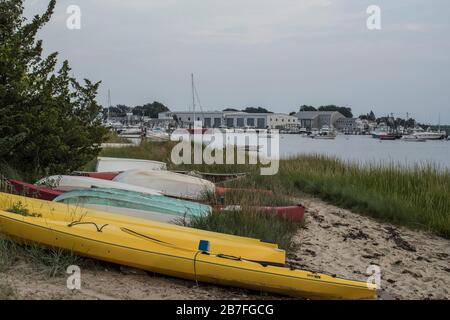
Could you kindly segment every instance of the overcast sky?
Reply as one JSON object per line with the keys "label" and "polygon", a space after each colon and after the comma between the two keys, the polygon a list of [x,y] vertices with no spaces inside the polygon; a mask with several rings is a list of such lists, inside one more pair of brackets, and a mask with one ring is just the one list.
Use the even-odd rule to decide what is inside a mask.
{"label": "overcast sky", "polygon": [[[59,0],[53,19],[40,34],[47,52],[59,51],[61,59],[68,59],[76,77],[103,81],[98,100],[106,106],[108,88],[112,90],[112,104],[138,105],[156,100],[168,105],[173,110],[187,110],[191,102],[190,73],[195,73],[200,99],[205,110],[220,110],[226,107],[262,106],[277,112],[296,111],[301,104],[315,105],[338,104],[352,107],[356,115],[374,110],[378,117],[391,112],[404,117],[407,112],[420,121],[437,124],[440,113],[442,123],[450,123],[450,1],[444,0],[164,0]],[[372,4],[381,6],[382,30],[370,31],[366,28],[367,7]],[[81,30],[69,30],[66,26],[68,5],[78,5],[81,9]],[[26,12],[30,16],[45,9],[48,0],[25,0]]]}

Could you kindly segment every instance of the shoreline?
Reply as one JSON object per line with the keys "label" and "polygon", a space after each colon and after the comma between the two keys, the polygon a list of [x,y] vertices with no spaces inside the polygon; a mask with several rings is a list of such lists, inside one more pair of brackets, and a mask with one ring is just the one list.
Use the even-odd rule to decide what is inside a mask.
{"label": "shoreline", "polygon": [[[365,281],[367,277],[365,273],[369,265],[378,265],[381,269],[381,279],[382,293],[378,299],[450,299],[450,268],[447,263],[450,258],[450,241],[427,232],[411,230],[375,220],[326,203],[316,198],[305,196],[297,199],[308,207],[306,226],[298,231],[295,240],[297,247],[288,257],[288,263],[299,268]],[[102,263],[97,266],[82,269],[82,291],[71,291],[66,288],[66,277],[60,276],[49,278],[37,267],[23,261],[17,261],[7,272],[1,273],[2,284],[6,283],[12,287],[18,299],[71,299],[105,300],[124,299],[214,299],[234,300],[239,299],[251,300],[260,299],[292,299],[292,298],[228,287],[223,287],[200,283],[198,288],[194,282],[153,274],[143,271]]]}

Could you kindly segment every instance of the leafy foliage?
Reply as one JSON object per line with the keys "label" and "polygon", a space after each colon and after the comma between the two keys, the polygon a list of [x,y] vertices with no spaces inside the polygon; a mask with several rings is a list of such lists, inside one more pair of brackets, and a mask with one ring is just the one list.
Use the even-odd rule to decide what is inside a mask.
{"label": "leafy foliage", "polygon": [[347,107],[341,107],[334,105],[330,105],[326,106],[322,106],[318,108],[318,111],[335,111],[339,112],[343,115],[348,118],[353,118],[353,114],[351,108]]}
{"label": "leafy foliage", "polygon": [[133,109],[133,113],[134,115],[145,116],[152,118],[158,118],[158,114],[164,112],[170,111],[168,107],[167,108],[164,104],[154,101],[156,102],[146,104],[142,106],[137,106]]}
{"label": "leafy foliage", "polygon": [[247,107],[246,109],[242,110],[243,112],[252,113],[274,113],[264,108],[260,107]]}
{"label": "leafy foliage", "polygon": [[71,68],[66,60],[56,72],[57,53],[52,53],[46,57],[42,57],[42,41],[35,39],[37,33],[51,18],[56,1],[51,0],[45,13],[35,16],[30,22],[23,17],[23,0],[6,0],[0,2],[0,161],[13,164],[31,178],[45,174],[62,173],[76,169],[97,155],[106,130],[102,125],[99,117],[100,107],[95,100],[100,83],[93,83],[85,78],[83,85],[70,75]]}
{"label": "leafy foliage", "polygon": [[317,109],[316,108],[312,106],[303,105],[300,107],[300,111],[317,111]]}

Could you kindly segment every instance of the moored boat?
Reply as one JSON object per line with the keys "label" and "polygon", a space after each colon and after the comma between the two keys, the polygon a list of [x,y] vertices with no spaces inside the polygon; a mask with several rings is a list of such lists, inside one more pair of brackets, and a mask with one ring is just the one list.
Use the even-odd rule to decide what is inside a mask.
{"label": "moored boat", "polygon": [[[215,284],[235,286],[257,290],[277,293],[299,297],[323,299],[376,299],[376,286],[366,282],[343,279],[313,272],[283,267],[277,262],[270,262],[263,255],[276,255],[278,249],[260,244],[252,239],[234,238],[206,232],[172,228],[168,225],[154,222],[143,225],[120,222],[115,214],[108,218],[105,213],[85,212],[77,218],[71,212],[70,206],[48,206],[53,203],[9,195],[0,194],[0,218],[1,232],[15,238],[41,245],[69,250],[84,256],[176,277]],[[14,203],[21,203],[32,211],[32,214],[9,212]]]}
{"label": "moored boat", "polygon": [[395,140],[397,139],[397,135],[393,133],[384,133],[386,134],[381,134],[379,137],[380,140],[385,141],[390,141]]}
{"label": "moored boat", "polygon": [[402,141],[413,142],[426,142],[426,139],[422,138],[418,137],[420,136],[414,135],[406,135],[401,138]]}

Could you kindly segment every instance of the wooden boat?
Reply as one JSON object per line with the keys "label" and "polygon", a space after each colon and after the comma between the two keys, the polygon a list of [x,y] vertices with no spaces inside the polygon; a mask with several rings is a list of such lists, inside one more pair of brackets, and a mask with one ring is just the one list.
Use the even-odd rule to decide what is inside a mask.
{"label": "wooden boat", "polygon": [[41,186],[30,184],[21,181],[15,180],[6,180],[11,187],[11,192],[15,194],[43,200],[51,201],[60,195],[65,191],[62,190],[49,188]]}
{"label": "wooden boat", "polygon": [[[0,194],[0,220],[1,232],[15,238],[25,241],[72,251],[84,256],[176,277],[215,284],[235,286],[257,290],[308,298],[339,299],[372,299],[376,297],[376,286],[368,283],[338,278],[313,272],[282,267],[277,263],[268,262],[265,255],[276,254],[278,250],[263,244],[257,245],[256,240],[210,233],[154,222],[138,222],[134,225],[117,219],[117,215],[108,215],[107,213],[87,212],[77,218],[73,215],[71,206],[56,206],[51,202],[37,200],[10,195]],[[22,203],[34,215],[12,213],[7,211],[16,203]]]}
{"label": "wooden boat", "polygon": [[158,190],[163,194],[168,196],[180,198],[198,200],[203,198],[206,193],[211,192],[213,193],[215,189],[215,185],[209,181],[198,178],[167,171],[143,170],[130,170],[120,174],[113,179],[113,181],[132,185],[142,187]]}
{"label": "wooden boat", "polygon": [[85,207],[98,209],[102,211],[111,212],[153,220],[165,222],[170,222],[177,218],[189,219],[194,216],[202,216],[211,213],[211,207],[203,204],[182,200],[167,197],[160,195],[150,195],[126,190],[108,189],[99,189],[86,189],[69,191],[53,199],[56,202]]}
{"label": "wooden boat", "polygon": [[113,158],[107,157],[97,157],[96,172],[110,172],[130,170],[136,169],[151,170],[167,170],[167,166],[166,163],[156,161],[136,159]]}
{"label": "wooden boat", "polygon": [[161,195],[161,193],[157,190],[149,188],[141,187],[134,185],[112,181],[87,177],[79,176],[69,176],[61,175],[59,176],[52,176],[44,178],[40,180],[36,183],[38,185],[56,188],[63,191],[69,191],[77,189],[92,189],[90,188],[116,189],[132,191],[153,195]]}

